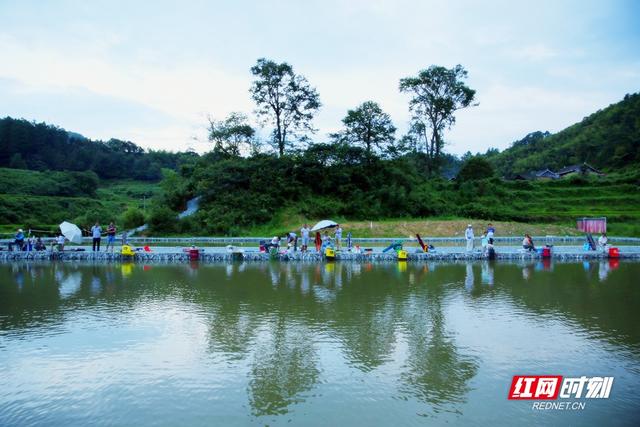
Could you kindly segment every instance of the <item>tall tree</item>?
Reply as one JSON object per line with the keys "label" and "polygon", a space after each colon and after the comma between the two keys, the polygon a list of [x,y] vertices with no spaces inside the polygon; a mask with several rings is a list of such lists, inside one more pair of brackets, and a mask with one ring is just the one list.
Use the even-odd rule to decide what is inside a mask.
{"label": "tall tree", "polygon": [[347,114],[343,119],[344,130],[332,136],[334,140],[364,147],[367,156],[370,157],[373,153],[375,148],[383,150],[393,144],[395,137],[396,128],[393,124],[389,115],[383,111],[377,102],[370,101],[366,101],[353,110],[348,110]]}
{"label": "tall tree", "polygon": [[280,155],[284,154],[287,143],[287,138],[299,131],[315,131],[311,125],[314,114],[318,111],[321,105],[318,93],[303,76],[295,74],[291,65],[284,63],[279,63],[261,57],[251,69],[255,79],[250,89],[250,93],[257,106],[257,114],[263,118],[264,122],[269,122],[274,126],[273,137]]}
{"label": "tall tree", "polygon": [[255,131],[248,122],[247,116],[241,113],[236,112],[232,112],[226,119],[218,121],[209,118],[209,141],[214,142],[214,151],[220,152],[235,156],[240,156],[242,152],[243,147],[249,150],[253,149],[253,140]]}
{"label": "tall tree", "polygon": [[400,80],[399,88],[400,92],[413,94],[408,106],[412,113],[415,125],[422,130],[427,146],[427,154],[430,161],[430,172],[437,169],[444,143],[443,132],[455,123],[455,112],[461,109],[478,104],[473,104],[476,92],[464,84],[468,73],[460,64],[450,69],[440,66],[432,66],[419,72],[417,76],[404,78]]}

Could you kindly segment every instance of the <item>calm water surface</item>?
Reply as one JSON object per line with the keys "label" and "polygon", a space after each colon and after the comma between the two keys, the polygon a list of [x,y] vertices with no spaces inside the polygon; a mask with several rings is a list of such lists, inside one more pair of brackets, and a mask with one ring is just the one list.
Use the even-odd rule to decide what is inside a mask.
{"label": "calm water surface", "polygon": [[[469,425],[640,425],[640,263],[598,263],[512,264],[469,263],[465,264],[258,264],[180,265],[0,264],[0,425],[124,425],[196,426],[201,425]],[[511,379],[514,374],[615,376],[610,399],[581,399],[587,405],[583,411],[533,411],[531,402],[506,400]]]}

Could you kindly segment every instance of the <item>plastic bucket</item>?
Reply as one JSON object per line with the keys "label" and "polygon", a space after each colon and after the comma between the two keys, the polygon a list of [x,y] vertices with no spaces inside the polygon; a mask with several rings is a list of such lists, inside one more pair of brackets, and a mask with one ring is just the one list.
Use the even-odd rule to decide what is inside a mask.
{"label": "plastic bucket", "polygon": [[198,260],[199,258],[199,249],[189,249],[189,256],[190,260]]}
{"label": "plastic bucket", "polygon": [[335,259],[335,250],[329,247],[325,249],[325,257],[328,259]]}
{"label": "plastic bucket", "polygon": [[542,257],[545,258],[550,258],[551,256],[551,248],[545,247],[546,248],[542,248]]}
{"label": "plastic bucket", "polygon": [[609,247],[609,258],[619,258],[620,254],[619,253],[619,248],[615,247],[611,247],[610,249]]}
{"label": "plastic bucket", "polygon": [[134,256],[135,254],[135,253],[131,247],[132,246],[127,245],[123,245],[121,251],[121,255],[124,256]]}

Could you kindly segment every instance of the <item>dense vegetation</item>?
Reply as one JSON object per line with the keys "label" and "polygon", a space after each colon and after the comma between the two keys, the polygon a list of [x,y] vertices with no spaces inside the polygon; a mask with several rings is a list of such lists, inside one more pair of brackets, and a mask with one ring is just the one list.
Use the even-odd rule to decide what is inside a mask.
{"label": "dense vegetation", "polygon": [[[551,182],[505,181],[494,175],[489,163],[477,157],[468,161],[455,182],[440,178],[424,178],[422,160],[418,155],[389,160],[367,157],[363,149],[340,145],[317,144],[298,154],[284,157],[260,155],[246,159],[212,154],[202,156],[190,176],[172,175],[170,190],[164,193],[165,202],[151,214],[163,218],[156,228],[174,232],[237,235],[286,215],[312,219],[331,217],[341,220],[377,220],[385,218],[432,217],[457,217],[538,223],[574,224],[577,217],[606,215],[612,225],[618,223],[620,232],[640,234],[640,227],[635,225],[640,218],[640,172],[630,171],[603,178],[578,176],[568,179]],[[195,216],[176,222],[167,210],[181,206],[181,201],[197,194],[203,196],[202,208]]]}
{"label": "dense vegetation", "polygon": [[0,167],[4,167],[42,171],[50,170],[61,171],[92,171],[99,177],[105,179],[132,179],[156,181],[162,177],[161,168],[177,169],[184,162],[198,156],[194,153],[173,153],[162,151],[153,151],[145,152],[142,148],[131,142],[114,139],[105,142],[89,140],[79,135],[51,125],[7,117],[0,120]]}
{"label": "dense vegetation", "polygon": [[86,228],[97,219],[103,222],[113,220],[122,226],[134,227],[145,223],[144,211],[145,205],[150,206],[152,200],[161,194],[161,189],[157,184],[141,181],[119,180],[99,180],[93,172],[45,172],[0,168],[0,223],[3,230],[9,232],[19,226],[26,229],[55,230],[57,225],[64,220],[72,221]]}
{"label": "dense vegetation", "polygon": [[556,134],[545,132],[533,132],[521,140],[514,142],[511,148],[499,153],[495,150],[488,152],[488,157],[501,176],[510,176],[515,174],[549,167],[554,170],[570,165],[586,162],[593,166],[610,172],[619,169],[640,164],[640,93],[625,95],[622,101],[590,115],[579,122]]}

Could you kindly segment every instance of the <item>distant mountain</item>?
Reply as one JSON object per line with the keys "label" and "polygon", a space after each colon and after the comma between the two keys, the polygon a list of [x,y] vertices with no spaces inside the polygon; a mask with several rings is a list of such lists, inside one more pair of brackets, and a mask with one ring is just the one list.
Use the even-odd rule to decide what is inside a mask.
{"label": "distant mountain", "polygon": [[66,130],[67,136],[68,134],[69,139],[85,140],[90,140],[81,134],[75,132],[67,131]]}
{"label": "distant mountain", "polygon": [[605,171],[634,166],[640,166],[640,93],[625,96],[623,100],[594,113],[575,124],[555,134],[540,131],[531,133],[520,140],[514,142],[510,148],[498,153],[492,153],[486,156],[502,176],[510,176],[528,171],[548,168],[554,170],[570,165],[586,162],[595,167]]}
{"label": "distant mountain", "polygon": [[0,167],[44,171],[48,170],[67,171],[93,171],[102,179],[133,179],[155,181],[161,178],[161,167],[177,170],[182,162],[196,156],[192,153],[174,153],[162,151],[146,151],[132,142],[112,138],[105,142],[91,140],[78,133],[70,132],[56,126],[7,117],[0,119]]}

